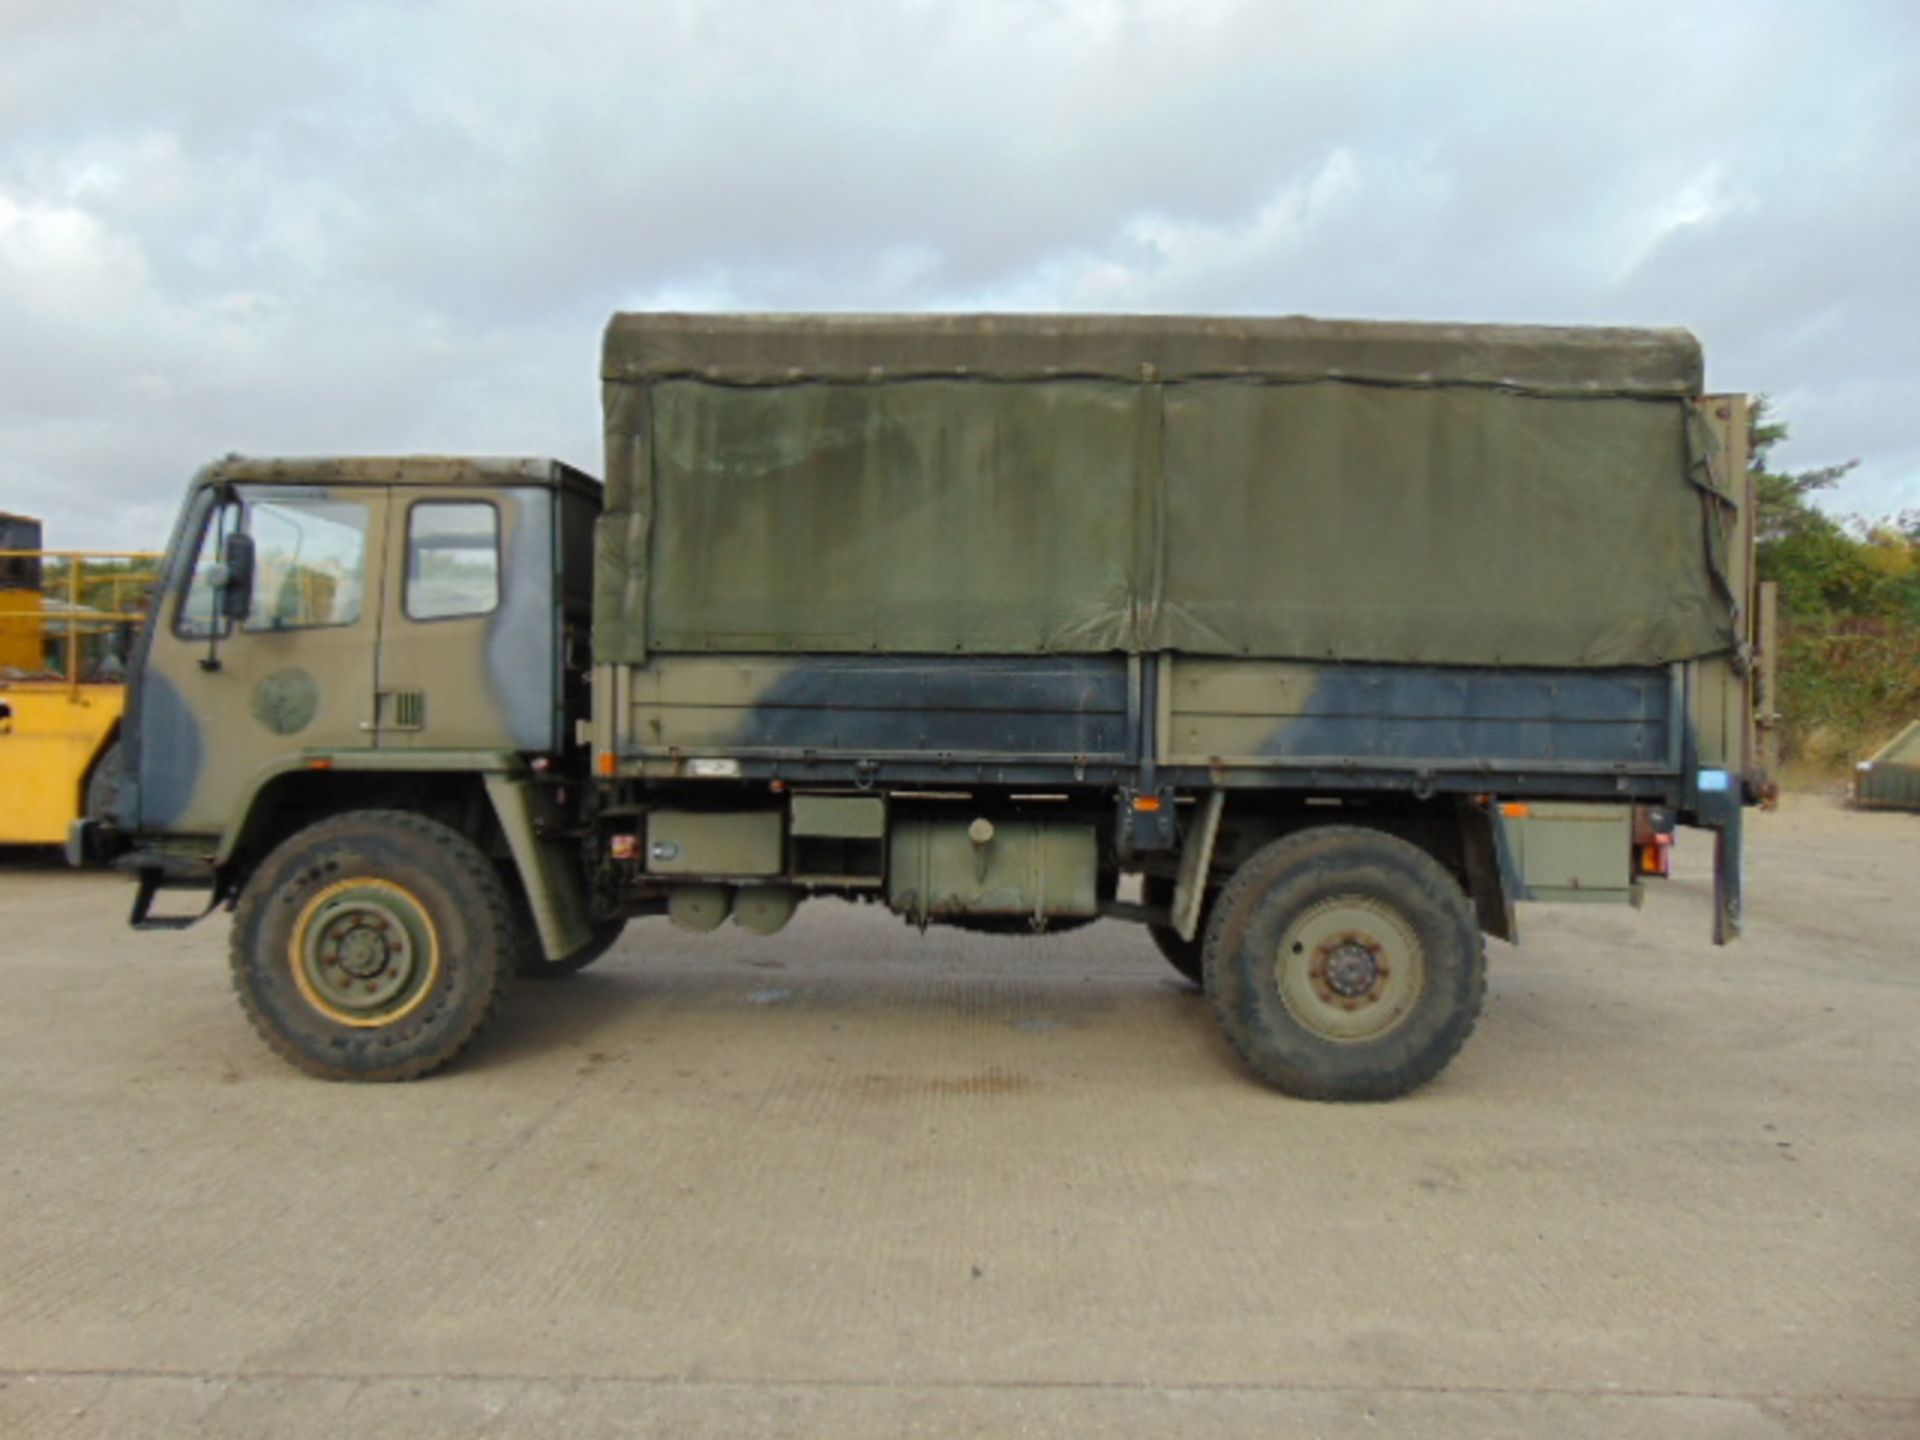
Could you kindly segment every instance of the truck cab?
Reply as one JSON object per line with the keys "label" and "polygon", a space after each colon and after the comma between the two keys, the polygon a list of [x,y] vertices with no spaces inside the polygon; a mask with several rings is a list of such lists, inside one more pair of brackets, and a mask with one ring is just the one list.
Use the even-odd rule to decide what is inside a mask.
{"label": "truck cab", "polygon": [[231,897],[241,876],[285,835],[330,810],[382,801],[449,814],[479,806],[485,776],[537,796],[536,779],[564,775],[585,701],[593,526],[601,489],[593,478],[554,460],[423,457],[271,460],[230,458],[204,468],[190,486],[137,663],[125,736],[124,782],[109,833],[82,825],[74,849],[100,851],[140,838],[118,861],[142,879],[135,923],[150,923],[157,891],[210,886],[216,901]]}

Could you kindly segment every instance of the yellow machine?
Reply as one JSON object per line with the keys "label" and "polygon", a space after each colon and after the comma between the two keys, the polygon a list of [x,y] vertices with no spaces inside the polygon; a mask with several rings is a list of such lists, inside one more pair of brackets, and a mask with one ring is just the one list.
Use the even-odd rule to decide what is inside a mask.
{"label": "yellow machine", "polygon": [[73,820],[109,802],[116,778],[111,754],[125,702],[124,675],[154,581],[158,556],[148,552],[45,551],[39,548],[39,522],[0,514],[0,845],[61,844]]}

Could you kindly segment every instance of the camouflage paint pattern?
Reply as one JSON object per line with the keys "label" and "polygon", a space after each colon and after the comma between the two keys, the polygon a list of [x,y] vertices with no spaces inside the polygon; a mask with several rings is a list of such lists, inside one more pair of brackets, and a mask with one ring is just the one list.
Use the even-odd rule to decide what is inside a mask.
{"label": "camouflage paint pattern", "polygon": [[[583,587],[568,601],[556,593],[563,545],[572,545],[576,568],[583,566],[597,493],[590,480],[554,462],[418,458],[294,461],[231,460],[208,467],[194,480],[137,671],[129,828],[147,835],[219,837],[237,825],[261,778],[305,756],[408,751],[421,758],[453,751],[552,752],[564,745],[560,648],[565,623],[585,624]],[[211,642],[183,620],[183,609],[217,504],[228,486],[243,504],[318,502],[365,519],[358,574],[298,577],[325,592],[331,613],[354,609],[346,623],[301,623],[278,629],[258,612]],[[419,506],[451,503],[488,507],[498,519],[497,601],[485,612],[423,619],[408,613],[409,524]],[[341,605],[336,590],[358,586],[358,606]]]}
{"label": "camouflage paint pattern", "polygon": [[1302,764],[1483,765],[1496,770],[1601,770],[1673,775],[1680,765],[1676,667],[1554,671],[1522,668],[1325,665],[1174,657],[1168,662],[1161,760],[1164,765],[1259,769]]}
{"label": "camouflage paint pattern", "polygon": [[874,758],[887,756],[1014,757],[1035,761],[1126,760],[1129,663],[1117,657],[892,657],[660,656],[627,677],[631,707],[625,733],[616,743],[623,752],[659,757],[696,753]]}
{"label": "camouflage paint pattern", "polygon": [[595,658],[636,665],[657,653],[1023,655],[1173,652],[1264,659],[1581,668],[1656,665],[1728,652],[1738,640],[1722,524],[1728,505],[1697,402],[1700,350],[1685,334],[1174,317],[614,317],[603,354],[608,507],[597,554]]}
{"label": "camouflage paint pattern", "polygon": [[1144,760],[1165,771],[1203,771],[1203,782],[1289,785],[1288,772],[1451,770],[1455,788],[1486,789],[1488,772],[1546,778],[1641,776],[1657,785],[1677,783],[1683,759],[1683,666],[1593,670],[1314,664],[1182,657],[887,657],[660,656],[603,682],[626,697],[617,732],[604,737],[625,773],[682,777],[690,758],[705,756],[784,764],[788,775],[865,765],[874,783],[948,769],[957,779],[977,765],[1051,767],[1058,779],[1111,766],[1133,783]]}

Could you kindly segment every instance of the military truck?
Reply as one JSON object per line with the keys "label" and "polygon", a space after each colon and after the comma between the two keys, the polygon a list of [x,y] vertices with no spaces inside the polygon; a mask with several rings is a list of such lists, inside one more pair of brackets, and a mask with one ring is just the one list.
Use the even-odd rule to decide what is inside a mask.
{"label": "military truck", "polygon": [[112,853],[137,880],[135,927],[190,924],[155,901],[183,887],[232,912],[231,968],[242,1006],[269,1045],[301,1069],[335,1080],[406,1080],[447,1064],[503,1003],[511,980],[572,974],[606,952],[630,922],[774,934],[808,900],[874,902],[914,925],[1032,936],[1105,920],[1142,924],[1171,965],[1203,990],[1252,1076],[1299,1097],[1367,1101],[1400,1095],[1437,1075],[1473,1029],[1484,991],[1483,935],[1516,939],[1516,900],[1636,902],[1676,822],[1714,834],[1716,939],[1739,931],[1741,807],[1761,794],[1745,401],[1703,396],[1701,350],[1685,332],[1155,317],[696,315],[616,315],[603,347],[606,485],[550,459],[221,459],[191,481],[135,668],[125,782],[113,824],[76,826],[73,854]]}

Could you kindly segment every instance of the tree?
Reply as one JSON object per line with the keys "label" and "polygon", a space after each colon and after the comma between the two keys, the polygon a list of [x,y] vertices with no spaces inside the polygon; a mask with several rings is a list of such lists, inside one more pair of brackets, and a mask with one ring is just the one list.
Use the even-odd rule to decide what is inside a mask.
{"label": "tree", "polygon": [[1920,594],[1912,594],[1911,567],[1900,568],[1883,555],[1868,554],[1871,544],[1850,534],[1845,526],[1819,509],[1813,498],[1834,486],[1858,464],[1857,460],[1791,473],[1778,473],[1767,468],[1771,450],[1789,436],[1789,424],[1774,417],[1768,397],[1758,397],[1751,415],[1749,467],[1755,483],[1759,576],[1779,583],[1782,611],[1791,618],[1910,612]]}
{"label": "tree", "polygon": [[1790,426],[1786,421],[1773,418],[1770,397],[1758,396],[1752,406],[1749,442],[1749,468],[1755,480],[1757,497],[1756,534],[1762,545],[1813,529],[1840,527],[1814,506],[1812,497],[1831,488],[1858,465],[1858,460],[1788,474],[1771,472],[1767,467],[1772,448],[1789,438]]}
{"label": "tree", "polygon": [[1750,465],[1756,489],[1759,575],[1778,582],[1783,620],[1779,661],[1779,707],[1785,718],[1785,754],[1818,767],[1849,765],[1920,713],[1920,510],[1876,522],[1834,519],[1814,502],[1854,468],[1856,461],[1793,473],[1775,473],[1768,464],[1770,450],[1787,437],[1788,429],[1762,398],[1754,407]]}

